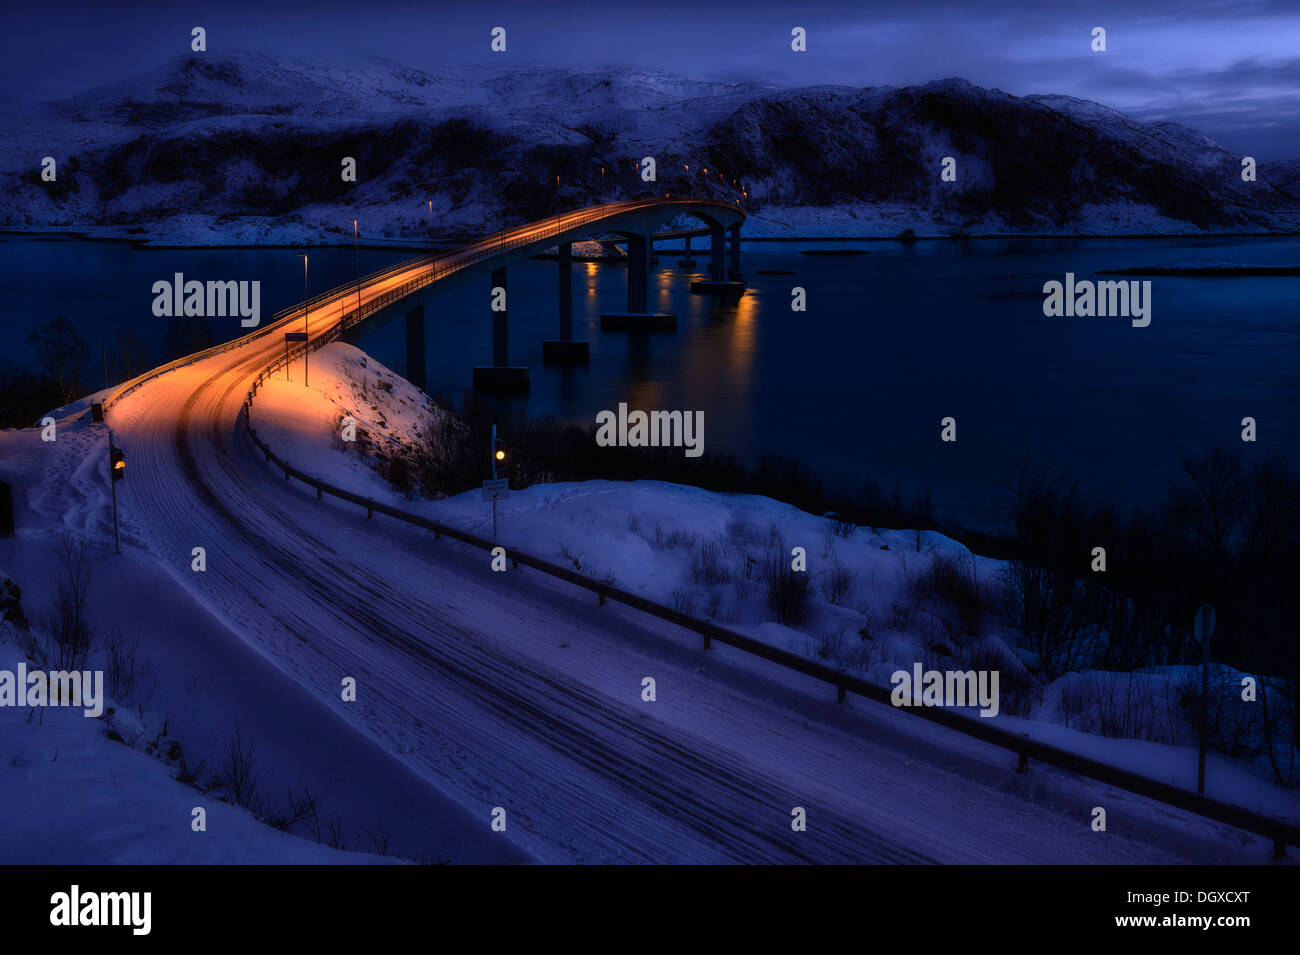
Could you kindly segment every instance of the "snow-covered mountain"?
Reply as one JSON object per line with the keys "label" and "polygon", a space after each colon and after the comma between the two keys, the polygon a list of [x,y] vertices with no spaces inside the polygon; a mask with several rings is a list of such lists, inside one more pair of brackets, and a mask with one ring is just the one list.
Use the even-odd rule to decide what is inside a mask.
{"label": "snow-covered mountain", "polygon": [[[1293,163],[1264,164],[1256,183],[1241,182],[1241,159],[1195,131],[1170,123],[1144,124],[1098,104],[1063,96],[1018,97],[951,79],[908,88],[813,87],[788,91],[764,84],[703,81],[659,71],[613,68],[596,72],[470,68],[424,72],[379,59],[354,68],[327,67],[237,50],[182,56],[151,72],[4,118],[2,224],[11,227],[63,227],[195,241],[328,241],[349,238],[354,215],[366,236],[425,237],[431,199],[435,233],[445,236],[471,234],[601,200],[665,192],[749,198],[752,234],[838,234],[1071,233],[1282,231],[1300,229],[1300,197]],[[642,183],[634,164],[647,154],[657,159],[657,182]],[[39,159],[49,154],[59,162],[56,182],[42,182]],[[357,182],[342,181],[342,158],[356,158]],[[955,158],[957,181],[941,181],[941,161]]]}

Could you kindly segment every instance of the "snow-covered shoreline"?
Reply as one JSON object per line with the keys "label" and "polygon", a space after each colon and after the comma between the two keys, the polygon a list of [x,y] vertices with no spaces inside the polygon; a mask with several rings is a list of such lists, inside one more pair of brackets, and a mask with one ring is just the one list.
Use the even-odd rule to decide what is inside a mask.
{"label": "snow-covered shoreline", "polygon": [[[808,207],[780,210],[781,219],[766,211],[750,215],[741,234],[743,242],[890,242],[971,241],[1013,239],[1047,239],[1280,238],[1300,235],[1300,229],[1263,231],[1231,229],[1205,230],[1156,217],[1139,218],[1132,229],[1116,228],[1113,222],[1098,220],[1095,227],[1063,231],[1056,229],[1033,230],[966,228],[914,218],[897,219],[885,214],[869,223],[843,215],[836,209]],[[176,225],[170,219],[153,230],[142,230],[135,226],[4,226],[0,234],[18,239],[123,242],[149,249],[240,250],[315,247],[353,249],[353,239],[331,228],[296,225],[266,225],[249,222],[245,229],[198,222]],[[358,244],[364,250],[425,252],[430,248],[427,239],[406,234],[384,234],[381,230]],[[438,249],[447,249],[482,238],[481,232],[467,232],[456,237],[440,238]],[[656,243],[656,252],[682,249],[681,240]],[[695,241],[694,250],[708,249],[706,238]],[[351,215],[347,207],[337,210],[340,216]]]}

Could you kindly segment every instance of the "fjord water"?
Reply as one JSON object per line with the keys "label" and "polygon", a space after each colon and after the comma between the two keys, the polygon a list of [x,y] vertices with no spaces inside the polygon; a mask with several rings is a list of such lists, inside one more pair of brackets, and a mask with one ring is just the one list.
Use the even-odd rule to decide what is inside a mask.
{"label": "fjord water", "polygon": [[[589,367],[543,366],[540,343],[557,335],[555,262],[528,260],[509,269],[510,362],[530,367],[531,392],[501,403],[565,420],[592,424],[598,411],[618,407],[705,412],[705,452],[727,451],[749,465],[768,453],[795,457],[829,486],[849,489],[873,479],[889,494],[897,481],[905,498],[930,487],[938,514],[966,526],[994,531],[1002,520],[1019,458],[1073,473],[1091,504],[1124,510],[1162,503],[1183,459],[1219,443],[1242,449],[1249,461],[1279,450],[1295,460],[1300,429],[1300,278],[1152,277],[1152,323],[1137,329],[1125,318],[1046,318],[1042,310],[1044,282],[1065,277],[1145,280],[1140,276],[1096,276],[1098,270],[1197,260],[1254,265],[1300,265],[1300,238],[1020,239],[899,242],[746,242],[741,263],[750,289],[738,303],[689,293],[693,271],[676,268],[680,253],[664,250],[651,282],[651,308],[678,314],[676,332],[601,331],[599,314],[625,310],[625,269],[619,264],[574,264],[574,332],[592,343]],[[27,354],[22,336],[34,321],[63,313],[75,321],[98,359],[98,341],[129,325],[140,339],[161,343],[164,321],[151,315],[151,283],[181,270],[188,278],[261,279],[263,318],[301,298],[301,260],[288,249],[162,250],[84,241],[40,242],[23,238],[3,242],[6,352]],[[488,280],[449,291],[428,308],[428,391],[456,399],[470,387],[472,366],[492,360]],[[347,282],[355,269],[350,248],[312,252],[312,290]],[[360,346],[398,371],[405,369],[403,325],[395,321],[361,339]],[[363,273],[400,260],[411,253],[362,251]],[[844,247],[870,253],[851,257],[805,257],[800,249]],[[1258,421],[1258,443],[1241,444],[1241,418]],[[957,442],[940,442],[941,418],[956,418]],[[239,334],[238,319],[216,320],[223,339]],[[793,287],[806,290],[807,312],[791,311]]]}

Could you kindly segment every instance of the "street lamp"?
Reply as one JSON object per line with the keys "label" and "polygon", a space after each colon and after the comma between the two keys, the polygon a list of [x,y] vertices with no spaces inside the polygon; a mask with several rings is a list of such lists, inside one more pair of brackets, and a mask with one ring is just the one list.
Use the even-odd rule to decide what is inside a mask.
{"label": "street lamp", "polygon": [[117,496],[116,483],[125,477],[125,458],[123,450],[113,445],[113,438],[111,430],[109,436],[110,468],[114,521],[115,545],[115,553],[120,554],[120,531]]}
{"label": "street lamp", "polygon": [[357,289],[357,318],[359,318],[361,307],[361,287],[359,269],[359,240],[358,223],[356,218],[353,219],[354,231],[354,262],[356,271]]}
{"label": "street lamp", "polygon": [[[506,458],[506,452],[504,442],[498,438],[494,438],[494,448],[492,469],[493,471],[493,478],[496,479],[498,466],[503,465]],[[493,426],[493,432],[495,436],[495,426]]]}
{"label": "street lamp", "polygon": [[[308,253],[298,253],[304,260],[304,334],[309,336],[308,321]],[[304,339],[304,386],[308,388],[308,341]]]}
{"label": "street lamp", "polygon": [[[498,480],[498,466],[504,467],[507,455],[504,441],[497,437],[497,424],[491,424],[491,440],[492,452],[490,464],[493,483]],[[497,498],[500,492],[494,486],[492,500],[493,522],[493,538],[497,538]]]}

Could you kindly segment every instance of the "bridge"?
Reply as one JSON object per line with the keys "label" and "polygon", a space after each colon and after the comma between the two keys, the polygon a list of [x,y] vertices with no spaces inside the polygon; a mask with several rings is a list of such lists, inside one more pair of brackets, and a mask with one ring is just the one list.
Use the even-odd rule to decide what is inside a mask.
{"label": "bridge", "polygon": [[[649,272],[654,241],[709,234],[711,253],[708,281],[692,283],[693,292],[731,294],[743,291],[739,260],[740,230],[746,215],[739,205],[721,200],[684,198],[631,200],[584,208],[495,233],[446,256],[422,258],[404,265],[409,281],[401,283],[403,294],[362,316],[360,294],[355,310],[342,316],[348,338],[403,315],[406,323],[406,378],[421,387],[426,387],[425,348],[425,315],[427,302],[453,285],[489,278],[493,297],[492,364],[474,366],[475,387],[516,391],[528,387],[527,367],[509,364],[508,266],[550,248],[558,246],[558,337],[542,343],[545,362],[586,362],[590,343],[572,337],[572,242],[595,235],[617,235],[627,248],[627,310],[602,314],[602,328],[675,328],[675,314],[648,310]],[[662,225],[685,213],[704,222],[704,228],[660,232]],[[359,287],[392,277],[387,271],[360,280]]]}

